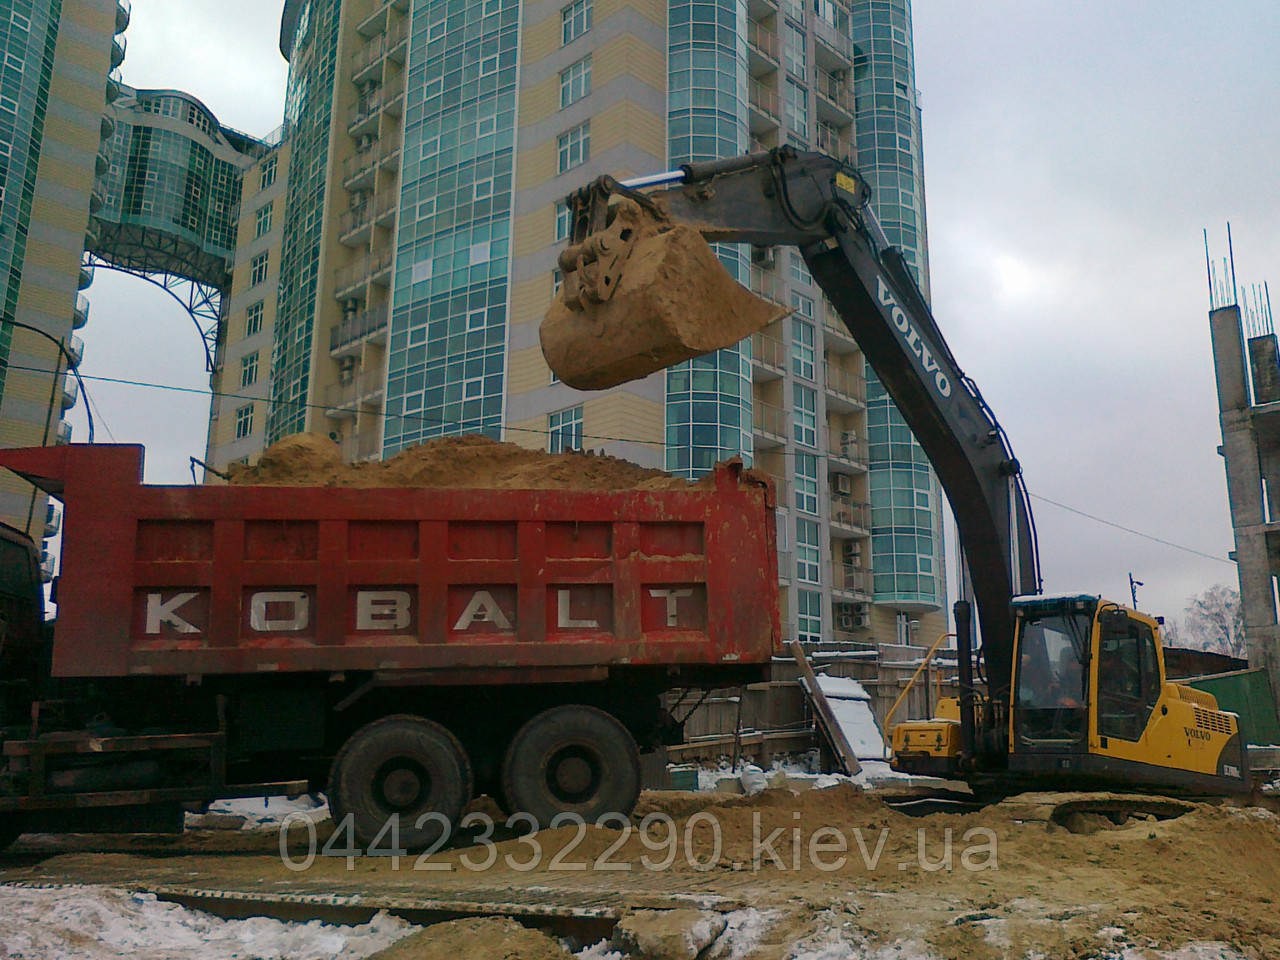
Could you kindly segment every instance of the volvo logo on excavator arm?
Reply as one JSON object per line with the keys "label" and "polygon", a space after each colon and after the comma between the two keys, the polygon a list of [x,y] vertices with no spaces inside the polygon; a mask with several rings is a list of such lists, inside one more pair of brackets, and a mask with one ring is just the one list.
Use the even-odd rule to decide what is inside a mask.
{"label": "volvo logo on excavator arm", "polygon": [[931,375],[937,392],[944,398],[949,398],[953,389],[949,379],[941,369],[936,358],[921,339],[918,332],[881,276],[877,276],[877,296],[880,304],[889,310],[891,321],[902,337],[907,347],[921,362],[925,375]]}

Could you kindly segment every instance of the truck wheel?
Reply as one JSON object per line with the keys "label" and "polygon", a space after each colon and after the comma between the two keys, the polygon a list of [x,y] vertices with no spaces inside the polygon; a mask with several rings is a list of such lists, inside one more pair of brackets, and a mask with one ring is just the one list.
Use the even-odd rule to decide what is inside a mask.
{"label": "truck wheel", "polygon": [[472,795],[473,783],[470,761],[458,740],[444,726],[414,715],[392,715],[364,726],[347,740],[334,759],[330,773],[328,797],[334,821],[340,829],[347,814],[351,815],[356,846],[364,850],[377,842],[377,850],[389,852],[394,845],[392,831],[382,833],[393,816],[398,816],[400,847],[413,850],[431,847],[453,828]]}
{"label": "truck wheel", "polygon": [[530,719],[516,734],[505,753],[502,775],[503,792],[511,812],[529,812],[543,828],[560,812],[576,813],[591,824],[604,814],[615,812],[630,815],[640,792],[640,766],[637,746],[627,729],[611,715],[599,709],[582,705],[565,705],[546,710]]}

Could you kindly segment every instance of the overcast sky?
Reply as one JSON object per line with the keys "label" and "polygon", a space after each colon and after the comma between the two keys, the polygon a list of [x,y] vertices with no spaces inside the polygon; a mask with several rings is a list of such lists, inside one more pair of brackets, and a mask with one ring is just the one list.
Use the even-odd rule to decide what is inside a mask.
{"label": "overcast sky", "polygon": [[[977,382],[1009,433],[1032,493],[1220,558],[1216,561],[1152,542],[1036,501],[1047,590],[1093,590],[1123,600],[1129,571],[1144,582],[1139,605],[1153,613],[1179,616],[1188,597],[1216,583],[1236,584],[1222,463],[1209,339],[1202,228],[1208,227],[1214,254],[1225,255],[1225,221],[1232,221],[1240,281],[1260,283],[1280,260],[1280,193],[1277,189],[1280,5],[1270,1],[1204,3],[1185,0],[981,0],[915,0],[917,82],[922,94],[933,309],[961,364]],[[281,0],[134,0],[123,76],[131,86],[180,88],[198,96],[228,125],[263,135],[281,123],[285,65],[276,48]],[[101,272],[94,284],[83,373],[207,388],[200,343],[184,314],[146,283]],[[149,481],[177,483],[189,478],[187,456],[203,453],[209,398],[89,382],[100,416],[97,438],[147,444]]]}

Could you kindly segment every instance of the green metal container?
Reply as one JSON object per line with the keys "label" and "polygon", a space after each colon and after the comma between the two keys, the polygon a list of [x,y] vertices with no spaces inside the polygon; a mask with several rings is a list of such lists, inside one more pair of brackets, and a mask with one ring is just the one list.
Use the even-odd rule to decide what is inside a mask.
{"label": "green metal container", "polygon": [[1216,696],[1220,709],[1238,714],[1240,728],[1247,744],[1260,745],[1280,745],[1280,721],[1277,717],[1276,704],[1266,671],[1258,668],[1187,679],[1188,685]]}

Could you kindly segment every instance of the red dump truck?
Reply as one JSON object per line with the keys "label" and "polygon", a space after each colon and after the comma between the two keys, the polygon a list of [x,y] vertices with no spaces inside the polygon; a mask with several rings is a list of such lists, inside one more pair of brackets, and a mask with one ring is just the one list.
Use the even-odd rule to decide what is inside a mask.
{"label": "red dump truck", "polygon": [[680,490],[616,491],[143,485],[143,449],[125,444],[0,450],[0,462],[65,504],[61,569],[53,591],[57,620],[45,622],[36,550],[26,536],[7,528],[0,533],[0,842],[24,831],[180,829],[182,805],[218,798],[325,791],[338,821],[350,814],[357,842],[369,844],[395,815],[403,846],[429,844],[480,791],[546,824],[558,812],[629,812],[640,788],[639,752],[679,740],[679,723],[662,709],[663,694],[674,689],[733,685],[763,679],[780,640],[773,487],[735,464],[717,466],[713,483]]}

